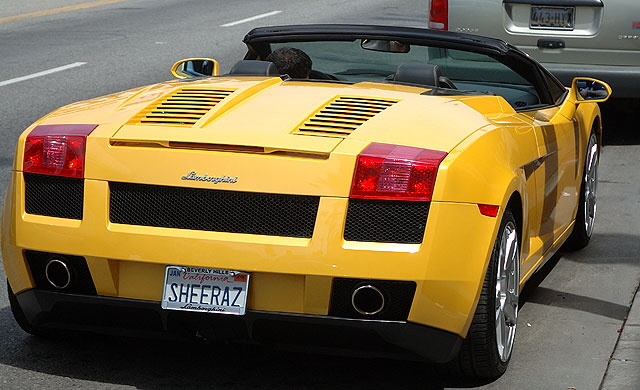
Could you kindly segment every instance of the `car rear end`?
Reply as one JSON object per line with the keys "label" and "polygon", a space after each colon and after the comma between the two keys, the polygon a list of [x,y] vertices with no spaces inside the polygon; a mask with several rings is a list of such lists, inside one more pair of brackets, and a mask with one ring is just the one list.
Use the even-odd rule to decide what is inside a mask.
{"label": "car rear end", "polygon": [[640,2],[632,0],[430,0],[429,28],[463,32],[499,38],[511,43],[528,53],[556,75],[566,85],[570,85],[572,78],[577,76],[598,78],[612,85],[614,97],[622,98],[640,97]]}
{"label": "car rear end", "polygon": [[[438,361],[451,360],[468,329],[496,226],[496,219],[480,214],[477,204],[431,201],[438,166],[460,140],[487,122],[469,107],[445,103],[448,99],[401,92],[402,87],[387,91],[318,84],[311,86],[271,78],[170,84],[109,102],[103,99],[60,110],[27,130],[21,137],[3,212],[2,248],[6,274],[28,326],[125,331],[129,334],[170,331],[216,339],[250,339],[280,343],[312,342],[337,347],[360,345],[407,351]],[[422,174],[432,186],[415,191],[394,187],[395,173],[403,177],[423,168]],[[388,128],[409,128],[413,120],[434,123],[438,137],[423,132],[404,138]],[[416,164],[365,170],[396,155],[414,158]],[[370,182],[385,182],[391,192],[368,191]],[[434,121],[433,111],[423,109],[433,103],[443,118]],[[419,147],[391,145],[413,142]]]}

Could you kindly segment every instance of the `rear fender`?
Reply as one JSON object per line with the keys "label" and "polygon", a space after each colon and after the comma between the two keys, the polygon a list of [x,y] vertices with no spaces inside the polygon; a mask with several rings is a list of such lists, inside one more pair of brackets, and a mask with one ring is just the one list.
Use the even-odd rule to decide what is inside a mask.
{"label": "rear fender", "polygon": [[[463,264],[450,264],[451,274],[442,279],[455,278],[453,273],[462,266],[466,268],[465,275],[474,275],[474,279],[466,279],[467,297],[474,296],[469,301],[467,320],[459,334],[464,337],[468,331],[478,300],[502,217],[514,194],[520,202],[519,210],[529,210],[529,194],[534,188],[532,183],[527,184],[527,179],[524,168],[525,164],[537,158],[537,146],[533,129],[530,125],[523,124],[522,126],[488,127],[475,133],[452,151],[442,163],[438,174],[433,199],[448,204],[472,205],[475,209],[480,216],[479,204],[499,206],[498,214],[494,217],[482,215],[486,221],[476,233],[484,236],[483,248],[474,248],[476,253],[482,256],[465,258]],[[528,237],[522,237],[529,230],[525,228],[529,223],[527,212],[522,212],[515,218],[522,223],[519,227],[521,234],[521,259],[529,252]]]}
{"label": "rear fender", "polygon": [[14,171],[9,182],[5,196],[2,210],[1,241],[2,258],[6,275],[12,289],[16,294],[22,291],[33,287],[33,283],[20,249],[16,246],[16,221],[19,216],[16,211],[16,184],[16,172]]}

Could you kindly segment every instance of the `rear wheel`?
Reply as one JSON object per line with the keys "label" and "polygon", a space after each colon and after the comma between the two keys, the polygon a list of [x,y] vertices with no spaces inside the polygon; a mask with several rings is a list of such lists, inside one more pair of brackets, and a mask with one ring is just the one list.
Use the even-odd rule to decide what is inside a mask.
{"label": "rear wheel", "polygon": [[592,133],[588,143],[583,176],[581,186],[578,209],[573,231],[565,243],[565,248],[573,250],[580,249],[588,245],[593,232],[597,206],[596,202],[599,155],[599,147],[596,135]]}
{"label": "rear wheel", "polygon": [[515,339],[518,308],[520,255],[516,221],[511,211],[507,209],[504,214],[483,285],[477,308],[467,336],[464,342],[457,360],[452,363],[456,372],[467,376],[487,378],[496,378],[504,373],[510,360]]}

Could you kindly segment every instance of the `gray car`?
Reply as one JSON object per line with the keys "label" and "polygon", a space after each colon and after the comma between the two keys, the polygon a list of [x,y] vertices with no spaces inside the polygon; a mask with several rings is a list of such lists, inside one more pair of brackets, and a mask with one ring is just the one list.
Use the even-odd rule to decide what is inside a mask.
{"label": "gray car", "polygon": [[430,0],[429,28],[469,33],[499,38],[514,44],[540,62],[566,85],[570,85],[572,78],[578,75],[587,76],[607,81],[613,89],[613,98],[640,98],[640,0]]}

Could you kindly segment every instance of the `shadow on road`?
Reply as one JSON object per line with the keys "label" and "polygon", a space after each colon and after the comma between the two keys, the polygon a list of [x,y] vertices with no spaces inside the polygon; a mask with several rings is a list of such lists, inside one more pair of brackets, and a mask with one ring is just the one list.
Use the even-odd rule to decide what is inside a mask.
{"label": "shadow on road", "polygon": [[633,123],[637,112],[640,107],[640,99],[610,99],[609,101],[600,104],[603,121],[603,143],[606,145],[640,145],[640,132]]}
{"label": "shadow on road", "polygon": [[[567,253],[563,253],[570,261],[585,264],[629,264],[631,265],[640,264],[640,260],[638,256],[640,252],[640,232],[635,233],[632,228],[629,232],[634,234],[610,233],[600,233],[596,231],[591,239],[589,246],[578,252]],[[633,221],[633,215],[631,212],[626,218]],[[618,222],[621,224],[627,223],[626,220]],[[596,225],[596,230],[599,223],[597,216]],[[600,213],[600,208],[597,212]]]}
{"label": "shadow on road", "polygon": [[527,298],[527,302],[564,308],[583,311],[621,321],[623,321],[629,312],[629,306],[617,304],[603,300],[593,298],[556,290],[543,287],[537,287]]}
{"label": "shadow on road", "polygon": [[[592,238],[589,246],[579,251],[564,252],[560,251],[556,254],[541,268],[532,276],[523,289],[520,295],[520,308],[530,302],[548,306],[552,306],[586,312],[620,321],[624,320],[629,311],[629,305],[624,305],[600,299],[544,287],[540,285],[554,269],[560,260],[578,263],[582,266],[598,265],[605,266],[616,266],[620,264],[638,264],[637,254],[640,247],[640,243],[637,236],[625,234],[595,234]],[[611,249],[615,247],[616,251],[614,256]]]}
{"label": "shadow on road", "polygon": [[98,383],[104,384],[103,389],[118,386],[133,386],[140,389],[165,389],[169,388],[214,389],[365,389],[369,390],[408,389],[437,390],[446,388],[475,387],[489,383],[451,378],[440,375],[437,368],[420,362],[319,355],[279,350],[251,345],[212,344],[189,341],[138,339],[87,334],[76,334],[46,338],[31,336],[22,332],[14,322],[9,307],[0,309],[0,330],[5,334],[0,340],[0,364],[51,376],[89,382],[86,388],[93,388]]}

